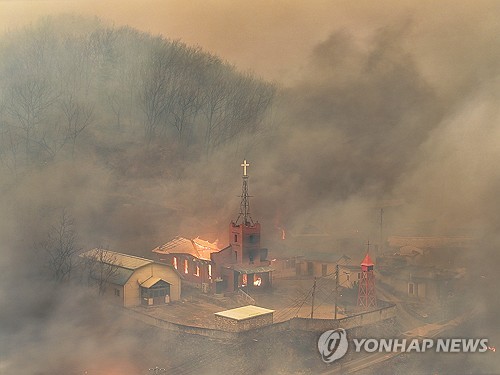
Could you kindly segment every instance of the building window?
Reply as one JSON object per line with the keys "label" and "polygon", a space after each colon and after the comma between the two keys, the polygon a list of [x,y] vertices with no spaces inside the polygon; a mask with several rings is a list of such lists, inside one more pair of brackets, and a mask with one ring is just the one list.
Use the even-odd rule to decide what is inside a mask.
{"label": "building window", "polygon": [[173,265],[175,269],[179,269],[178,268],[177,258],[175,257],[173,257]]}
{"label": "building window", "polygon": [[188,272],[188,261],[186,258],[184,261],[184,273],[187,274]]}
{"label": "building window", "polygon": [[195,276],[198,276],[199,278],[200,274],[200,269],[198,265],[197,264],[195,271]]}
{"label": "building window", "polygon": [[246,286],[248,281],[247,274],[243,274],[242,277],[242,287],[245,287]]}
{"label": "building window", "polygon": [[326,276],[327,274],[327,266],[326,264],[322,264],[322,276]]}
{"label": "building window", "polygon": [[357,276],[358,280],[361,279],[361,273],[359,272],[358,271]]}
{"label": "building window", "polygon": [[410,295],[414,295],[414,283],[408,283],[408,294]]}
{"label": "building window", "polygon": [[210,280],[212,277],[212,267],[210,263],[208,266],[208,274]]}
{"label": "building window", "polygon": [[237,238],[238,238],[236,233],[235,235],[234,233],[234,242],[237,242]]}
{"label": "building window", "polygon": [[118,297],[120,296],[120,290],[115,288],[114,291],[114,295]]}

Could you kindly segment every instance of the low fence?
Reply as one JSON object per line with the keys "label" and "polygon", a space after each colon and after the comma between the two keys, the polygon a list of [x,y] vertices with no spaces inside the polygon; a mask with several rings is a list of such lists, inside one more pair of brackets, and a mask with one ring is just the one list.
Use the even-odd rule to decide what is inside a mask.
{"label": "low fence", "polygon": [[283,331],[316,331],[320,332],[332,329],[340,328],[349,329],[369,325],[396,317],[396,307],[392,303],[378,309],[360,313],[339,319],[318,319],[302,318],[296,317],[289,320],[241,332],[229,332],[216,329],[185,325],[166,321],[133,310],[125,309],[126,314],[130,317],[149,325],[168,330],[181,333],[198,335],[213,338],[224,340],[236,339],[249,334],[270,334]]}

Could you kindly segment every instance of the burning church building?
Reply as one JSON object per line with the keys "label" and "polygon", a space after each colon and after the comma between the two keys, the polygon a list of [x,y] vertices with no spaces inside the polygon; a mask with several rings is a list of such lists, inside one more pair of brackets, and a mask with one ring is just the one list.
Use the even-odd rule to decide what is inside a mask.
{"label": "burning church building", "polygon": [[259,222],[254,222],[250,214],[248,187],[249,177],[247,173],[248,164],[245,159],[243,163],[242,190],[239,216],[229,224],[229,245],[219,250],[217,243],[211,243],[198,238],[193,240],[177,237],[171,241],[152,250],[162,261],[170,264],[182,274],[185,282],[200,288],[205,292],[209,292],[219,294],[235,292],[242,288],[246,290],[270,288],[272,281],[272,268],[267,258],[269,250],[261,247],[261,226]]}
{"label": "burning church building", "polygon": [[183,283],[188,284],[192,286],[201,288],[204,292],[208,292],[211,288],[214,278],[213,268],[214,266],[211,258],[211,254],[220,251],[216,243],[212,243],[197,238],[193,240],[181,237],[177,237],[169,242],[154,249],[153,252],[157,254],[160,261],[170,264],[183,275]]}

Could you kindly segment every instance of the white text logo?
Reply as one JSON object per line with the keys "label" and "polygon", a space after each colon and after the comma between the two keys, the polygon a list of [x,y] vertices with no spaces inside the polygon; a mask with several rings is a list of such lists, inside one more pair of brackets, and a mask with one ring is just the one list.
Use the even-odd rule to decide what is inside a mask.
{"label": "white text logo", "polygon": [[347,335],[345,330],[340,328],[340,329],[325,331],[320,337],[318,341],[318,349],[321,355],[322,359],[325,363],[331,363],[336,360],[342,358],[346,353],[348,348],[348,344]]}

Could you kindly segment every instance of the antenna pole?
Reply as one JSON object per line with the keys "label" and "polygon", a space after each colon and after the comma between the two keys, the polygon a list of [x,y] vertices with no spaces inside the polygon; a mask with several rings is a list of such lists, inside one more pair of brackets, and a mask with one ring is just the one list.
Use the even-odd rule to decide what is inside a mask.
{"label": "antenna pole", "polygon": [[313,319],[314,309],[315,292],[316,288],[316,277],[314,277],[313,289],[312,294],[312,298],[311,311],[310,318]]}

